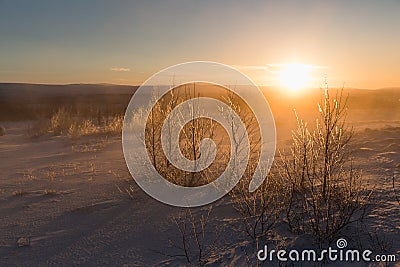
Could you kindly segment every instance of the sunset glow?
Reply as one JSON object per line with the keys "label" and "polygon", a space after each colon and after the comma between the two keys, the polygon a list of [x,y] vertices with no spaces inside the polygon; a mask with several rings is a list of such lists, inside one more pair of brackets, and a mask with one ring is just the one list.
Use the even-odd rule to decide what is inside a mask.
{"label": "sunset glow", "polygon": [[400,266],[400,0],[284,1],[263,0],[249,1],[125,0],[59,1],[0,0],[0,219],[0,266],[322,266],[326,264],[338,266]]}
{"label": "sunset glow", "polygon": [[299,64],[285,64],[279,72],[279,79],[280,85],[289,90],[292,92],[295,92],[305,88],[310,80],[310,70],[308,66],[307,65]]}
{"label": "sunset glow", "polygon": [[[344,83],[349,87],[368,89],[400,86],[399,70],[400,54],[398,50],[400,39],[398,32],[400,21],[398,1],[387,1],[384,5],[377,1],[347,1],[340,3],[333,1],[294,1],[289,4],[283,4],[279,1],[256,1],[251,4],[223,0],[214,2],[193,1],[159,1],[156,5],[145,1],[101,1],[101,3],[42,0],[44,1],[24,1],[24,5],[13,1],[0,1],[0,33],[1,39],[0,60],[0,82],[9,82],[65,84],[72,83],[103,83],[139,85],[152,75],[165,67],[180,63],[201,60],[212,61],[236,66],[260,86],[279,86],[294,90],[305,86],[317,88],[327,79],[330,86],[339,87]],[[289,63],[294,63],[329,67],[319,72],[311,68],[308,72],[299,65],[290,65],[279,75],[280,69],[269,70],[267,65],[284,66]]]}

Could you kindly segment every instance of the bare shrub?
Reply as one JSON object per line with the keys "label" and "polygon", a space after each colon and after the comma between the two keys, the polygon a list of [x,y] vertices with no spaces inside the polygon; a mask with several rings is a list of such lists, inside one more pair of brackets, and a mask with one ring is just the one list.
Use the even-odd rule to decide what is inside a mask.
{"label": "bare shrub", "polygon": [[[219,125],[211,120],[195,119],[196,115],[200,113],[200,107],[194,105],[184,111],[193,118],[181,129],[179,149],[186,158],[195,160],[204,155],[200,155],[199,142],[205,138],[211,138],[217,145],[217,157],[211,166],[205,170],[197,173],[178,170],[170,163],[164,155],[160,137],[163,124],[173,108],[188,99],[195,99],[200,96],[196,91],[196,84],[183,86],[177,90],[177,94],[171,93],[155,104],[149,112],[146,124],[146,128],[144,141],[150,158],[156,170],[165,178],[174,183],[185,186],[198,186],[205,182],[209,182],[219,176],[220,172],[224,170],[231,156],[230,153],[243,153],[237,150],[246,142],[245,138],[249,138],[250,150],[248,165],[242,178],[234,190],[230,192],[235,207],[239,213],[244,226],[243,230],[258,243],[258,239],[266,236],[269,232],[282,218],[285,207],[286,191],[281,189],[286,187],[277,176],[271,175],[265,181],[255,192],[249,192],[249,184],[259,161],[261,137],[257,119],[244,101],[239,99],[234,93],[220,94],[220,100],[232,108],[228,113],[223,113],[230,125],[233,135],[233,140],[227,140],[225,130]],[[204,264],[209,254],[204,236],[205,226],[209,219],[209,215],[198,218],[193,214],[191,210],[187,209],[184,215],[175,219],[181,238],[181,244],[179,248],[189,264],[195,264],[200,265]],[[247,135],[240,132],[235,124],[233,113],[237,114],[245,126]],[[168,129],[170,125],[164,125]],[[181,119],[178,114],[178,121]]]}
{"label": "bare shrub", "polygon": [[[196,92],[196,84],[179,86],[177,93],[171,92],[155,104],[149,113],[146,124],[146,131],[145,141],[150,160],[157,171],[166,179],[176,184],[193,187],[202,185],[209,182],[213,174],[218,167],[216,163],[211,168],[198,172],[188,172],[180,170],[170,163],[166,156],[161,143],[161,133],[164,123],[167,131],[171,132],[172,127],[171,122],[166,120],[170,113],[176,106],[189,99],[195,99],[200,96]],[[185,124],[181,131],[179,142],[179,148],[173,147],[172,146],[171,134],[167,134],[166,139],[168,152],[173,153],[176,149],[180,149],[181,153],[187,158],[191,160],[196,160],[200,158],[199,142],[205,138],[213,139],[217,143],[215,139],[216,125],[211,119],[196,118],[203,108],[198,105],[191,105],[184,112],[190,115],[193,119],[189,122]],[[183,114],[179,114],[176,120],[180,123],[183,119]],[[202,156],[208,156],[207,152]]]}
{"label": "bare shrub", "polygon": [[[286,190],[284,190],[285,186],[279,178],[271,173],[266,178],[261,186],[255,192],[249,192],[249,185],[258,163],[260,149],[261,137],[257,120],[251,110],[241,103],[239,101],[238,97],[231,93],[229,93],[226,98],[227,102],[231,108],[233,112],[239,115],[242,121],[246,126],[246,131],[250,146],[250,152],[248,166],[242,178],[236,186],[230,193],[235,209],[239,212],[244,230],[250,238],[258,244],[259,239],[266,236],[282,218],[282,214],[285,209]],[[241,143],[246,141],[244,136],[236,136],[233,141],[235,147],[239,147]],[[233,121],[228,118],[234,133],[236,130]]]}
{"label": "bare shrub", "polygon": [[[157,171],[166,179],[176,184],[189,187],[198,186],[210,182],[218,171],[221,165],[213,162],[211,166],[200,172],[189,172],[180,170],[171,163],[164,153],[174,153],[175,150],[180,149],[181,153],[187,158],[191,160],[197,160],[201,156],[206,157],[207,153],[201,155],[199,145],[204,138],[211,138],[216,144],[218,149],[220,143],[215,139],[217,124],[209,119],[197,118],[204,107],[197,105],[193,105],[189,106],[182,111],[187,114],[193,119],[185,123],[180,132],[179,141],[179,147],[172,147],[171,133],[173,125],[167,118],[175,107],[187,100],[192,99],[196,100],[200,95],[196,92],[196,84],[181,86],[162,97],[150,110],[146,123],[145,136],[144,140],[150,160]],[[195,214],[191,208],[184,209],[183,214],[173,217],[174,222],[178,230],[180,238],[178,242],[174,241],[171,245],[180,252],[178,255],[168,255],[174,257],[183,257],[189,265],[205,265],[217,248],[217,244],[216,240],[211,240],[215,235],[215,229],[208,229],[212,207],[210,205],[206,212],[197,209]],[[161,133],[163,125],[170,134],[165,135],[167,139],[166,151],[163,150],[161,139]],[[183,120],[183,114],[178,114],[175,120],[180,124]]]}
{"label": "bare shrub", "polygon": [[208,259],[210,258],[217,248],[216,244],[216,240],[209,240],[210,231],[208,228],[212,206],[209,206],[208,210],[204,212],[199,211],[199,215],[194,214],[191,208],[186,208],[185,211],[181,216],[177,216],[173,218],[179,232],[180,242],[171,244],[183,254],[174,255],[176,257],[184,257],[189,265],[202,266],[206,264]]}
{"label": "bare shrub", "polygon": [[284,187],[276,176],[270,175],[258,189],[253,192],[249,192],[248,187],[248,183],[241,181],[234,190],[230,194],[234,201],[234,206],[240,215],[244,230],[253,241],[257,241],[261,238],[265,237],[282,219],[283,214],[286,209],[285,192],[282,188]]}
{"label": "bare shrub", "polygon": [[314,235],[318,240],[331,242],[335,239],[344,227],[355,221],[362,219],[365,214],[367,205],[371,192],[365,189],[362,184],[362,172],[354,167],[351,157],[351,151],[349,146],[353,131],[346,126],[346,106],[347,98],[343,97],[343,89],[336,92],[335,99],[330,96],[328,89],[325,89],[319,105],[319,116],[316,122],[316,129],[310,130],[306,122],[297,118],[298,123],[297,128],[292,135],[292,144],[289,153],[281,152],[281,159],[278,163],[280,175],[289,186],[290,194],[286,218],[291,229],[297,232],[308,232]]}

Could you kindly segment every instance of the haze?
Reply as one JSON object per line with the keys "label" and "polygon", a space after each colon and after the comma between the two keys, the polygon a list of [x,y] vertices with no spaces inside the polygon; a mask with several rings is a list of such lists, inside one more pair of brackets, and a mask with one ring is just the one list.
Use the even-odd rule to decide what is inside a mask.
{"label": "haze", "polygon": [[319,87],[326,77],[330,85],[363,88],[391,87],[400,85],[399,67],[400,59],[399,47],[400,1],[335,1],[327,2],[301,1],[252,1],[248,2],[218,1],[21,1],[2,0],[0,4],[0,82],[49,83],[108,83],[137,85],[159,70],[174,64],[196,60],[208,60],[236,66],[251,77],[258,85],[277,85],[278,80],[275,68],[283,64],[298,63],[313,66],[308,87]]}

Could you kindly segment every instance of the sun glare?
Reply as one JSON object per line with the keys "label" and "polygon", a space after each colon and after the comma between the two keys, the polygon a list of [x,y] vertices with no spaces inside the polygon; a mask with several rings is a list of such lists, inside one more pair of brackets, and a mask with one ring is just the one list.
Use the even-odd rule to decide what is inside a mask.
{"label": "sun glare", "polygon": [[310,70],[308,66],[307,65],[299,64],[287,64],[283,65],[279,72],[279,81],[281,85],[282,86],[292,92],[295,92],[305,88],[310,80],[310,76],[309,74]]}

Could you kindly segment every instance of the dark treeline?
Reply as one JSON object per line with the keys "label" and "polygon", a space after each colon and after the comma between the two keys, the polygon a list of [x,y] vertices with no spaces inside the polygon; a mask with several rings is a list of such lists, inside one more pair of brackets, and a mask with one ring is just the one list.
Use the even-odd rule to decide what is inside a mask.
{"label": "dark treeline", "polygon": [[28,120],[40,118],[50,118],[59,108],[65,108],[71,111],[71,114],[77,114],[88,117],[99,116],[112,116],[124,113],[130,99],[137,87],[128,86],[106,85],[48,85],[14,84],[0,84],[0,120],[12,121],[15,120]]}
{"label": "dark treeline", "polygon": [[[138,86],[92,84],[49,85],[35,84],[24,84],[0,83],[0,121],[29,120],[40,118],[48,118],[60,108],[66,108],[74,114],[91,117],[96,116],[111,116],[124,114],[126,107]],[[376,90],[344,89],[344,94],[349,96],[348,105],[351,117],[364,120],[385,119],[400,120],[400,88],[388,88]],[[294,108],[303,116],[314,116],[316,104],[320,99],[320,90],[313,90],[293,96],[284,91],[267,87],[263,89],[278,124],[280,120],[286,121],[289,114],[292,118]],[[332,94],[337,90],[333,89]]]}

